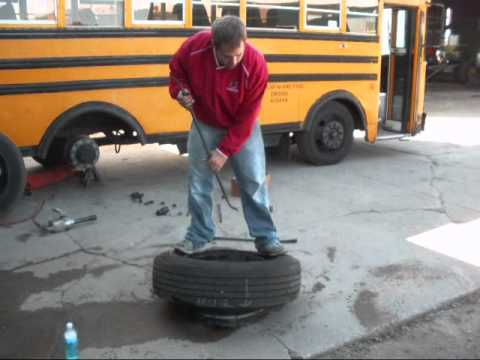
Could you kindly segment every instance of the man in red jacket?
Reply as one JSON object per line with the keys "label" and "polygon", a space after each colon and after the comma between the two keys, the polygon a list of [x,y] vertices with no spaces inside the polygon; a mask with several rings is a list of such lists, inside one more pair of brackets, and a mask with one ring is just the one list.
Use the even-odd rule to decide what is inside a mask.
{"label": "man in red jacket", "polygon": [[250,235],[255,238],[255,245],[259,253],[266,256],[278,256],[286,252],[280,243],[269,209],[269,200],[265,180],[265,155],[262,135],[258,120],[262,98],[266,88],[268,79],[267,66],[263,55],[246,41],[246,29],[240,18],[233,16],[226,16],[215,21],[210,31],[199,32],[185,41],[170,62],[171,79],[170,84],[170,95],[189,111],[192,107],[198,117],[200,130],[204,136],[210,151],[208,160],[196,127],[192,127],[188,141],[189,165],[189,208],[192,219],[184,240],[175,249],[188,254],[207,249],[215,235],[215,227],[212,217],[212,197],[214,172],[219,172],[229,159],[240,186],[244,216],[249,228]]}

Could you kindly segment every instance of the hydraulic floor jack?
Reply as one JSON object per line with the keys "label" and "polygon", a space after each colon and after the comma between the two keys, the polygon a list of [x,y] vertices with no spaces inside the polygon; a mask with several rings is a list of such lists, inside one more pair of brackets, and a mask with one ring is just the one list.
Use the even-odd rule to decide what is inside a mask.
{"label": "hydraulic floor jack", "polygon": [[95,167],[100,155],[99,146],[95,140],[86,136],[80,136],[72,141],[66,154],[66,162],[68,165],[59,166],[55,168],[43,170],[29,175],[27,181],[26,192],[29,193],[55,183],[58,183],[74,176],[78,176],[82,185],[86,187],[90,182],[99,180],[98,174]]}
{"label": "hydraulic floor jack", "polygon": [[82,185],[86,187],[93,181],[99,181],[99,177],[97,172],[95,166],[84,168],[79,170],[70,165],[65,165],[50,169],[45,169],[41,171],[30,174],[27,177],[27,181],[25,191],[28,195],[35,191],[49,186],[50,185],[62,182],[71,177],[78,176]]}

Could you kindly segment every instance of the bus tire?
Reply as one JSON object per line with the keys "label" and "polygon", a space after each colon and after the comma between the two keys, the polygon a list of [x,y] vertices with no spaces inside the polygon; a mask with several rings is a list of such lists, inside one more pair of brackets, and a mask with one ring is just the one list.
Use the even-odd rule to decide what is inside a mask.
{"label": "bus tire", "polygon": [[324,165],[335,164],[344,159],[351,149],[353,142],[354,120],[349,110],[343,105],[335,101],[331,101],[326,104],[320,105],[312,111],[311,115],[306,128],[303,132],[299,133],[297,142],[300,151],[305,161],[314,165]]}
{"label": "bus tire", "polygon": [[43,159],[37,156],[35,156],[32,158],[43,166],[43,167],[48,168],[65,165],[69,162],[68,161],[66,154],[67,139],[63,138],[55,138],[52,142],[48,150],[46,158]]}
{"label": "bus tire", "polygon": [[472,62],[466,67],[465,72],[465,80],[464,82],[465,86],[470,87],[477,85],[479,78],[479,72],[478,72],[476,64]]}
{"label": "bus tire", "polygon": [[154,259],[153,274],[153,290],[156,295],[176,302],[190,305],[201,308],[231,310],[242,310],[268,308],[283,305],[293,300],[298,296],[301,286],[301,269],[300,262],[291,256],[285,255],[273,258],[264,258],[254,252],[223,248],[213,248],[200,253],[188,256],[177,253],[175,250],[162,253]]}
{"label": "bus tire", "polygon": [[26,170],[21,153],[14,143],[10,141],[7,137],[0,133],[0,216],[5,215],[24,192],[26,181]]}
{"label": "bus tire", "polygon": [[456,77],[457,81],[466,86],[471,86],[475,84],[478,76],[478,73],[476,65],[474,60],[470,60],[464,62],[457,66],[456,73]]}

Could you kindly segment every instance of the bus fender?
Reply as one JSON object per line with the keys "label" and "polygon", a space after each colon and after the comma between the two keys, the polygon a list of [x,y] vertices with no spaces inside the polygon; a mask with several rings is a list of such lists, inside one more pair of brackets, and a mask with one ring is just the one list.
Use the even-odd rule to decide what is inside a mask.
{"label": "bus fender", "polygon": [[129,113],[125,110],[115,105],[104,102],[90,102],[77,105],[63,113],[49,126],[42,139],[37,152],[37,156],[44,159],[47,155],[48,150],[53,140],[62,129],[66,128],[79,117],[87,113],[98,112],[106,113],[118,118],[137,132],[137,136],[141,144],[145,145],[147,141],[146,135],[144,130],[137,120]]}
{"label": "bus fender", "polygon": [[328,93],[324,95],[316,101],[307,114],[307,116],[303,126],[304,130],[311,130],[312,122],[311,120],[315,115],[320,108],[326,104],[331,101],[335,101],[339,102],[347,107],[352,113],[353,117],[359,120],[359,124],[357,124],[358,127],[366,132],[365,138],[368,139],[368,130],[365,111],[362,105],[358,99],[351,93],[347,91],[343,90],[337,90]]}

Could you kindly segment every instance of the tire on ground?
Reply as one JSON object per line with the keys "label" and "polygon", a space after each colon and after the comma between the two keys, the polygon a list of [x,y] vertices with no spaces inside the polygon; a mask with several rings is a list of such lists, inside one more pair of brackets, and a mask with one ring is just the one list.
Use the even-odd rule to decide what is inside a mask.
{"label": "tire on ground", "polygon": [[0,133],[0,216],[5,215],[12,207],[24,191],[26,182],[26,170],[21,153],[14,143],[10,141],[7,137]]}
{"label": "tire on ground", "polygon": [[156,257],[154,261],[153,272],[153,288],[156,295],[160,297],[204,308],[237,310],[242,309],[256,309],[279,306],[294,300],[299,294],[301,283],[301,269],[299,261],[288,255],[268,259],[262,257],[255,253],[231,249],[213,249],[191,256],[186,256],[179,254],[175,251],[168,251]]}
{"label": "tire on ground", "polygon": [[303,132],[299,133],[297,142],[300,151],[305,161],[315,165],[326,165],[338,163],[348,154],[351,149],[353,142],[354,120],[349,110],[343,105],[336,101],[332,101],[325,104],[318,105],[313,110],[309,119],[307,128]]}

